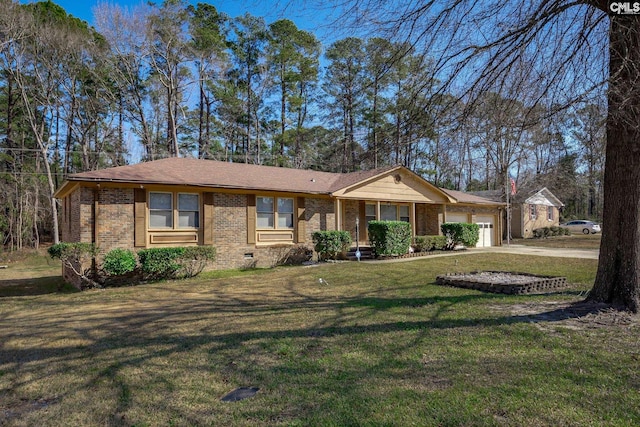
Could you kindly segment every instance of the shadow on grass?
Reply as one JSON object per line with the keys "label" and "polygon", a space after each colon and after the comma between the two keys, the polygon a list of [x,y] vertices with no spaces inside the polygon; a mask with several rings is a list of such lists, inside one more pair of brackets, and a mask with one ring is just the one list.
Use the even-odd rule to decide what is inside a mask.
{"label": "shadow on grass", "polygon": [[[474,318],[450,318],[450,307],[458,305],[470,305],[477,301],[504,300],[505,295],[472,293],[450,296],[391,298],[363,296],[352,296],[337,301],[301,295],[293,297],[293,301],[248,301],[231,294],[217,292],[202,300],[156,299],[146,310],[114,311],[109,305],[86,312],[69,312],[63,317],[51,317],[46,313],[24,319],[20,335],[22,339],[42,337],[64,330],[85,340],[87,344],[60,345],[53,347],[5,347],[0,354],[0,364],[15,365],[17,371],[26,370],[30,375],[19,375],[12,386],[13,390],[28,386],[42,376],[63,374],[76,364],[91,360],[97,369],[89,372],[68,394],[94,388],[107,381],[117,393],[116,414],[125,414],[132,406],[131,385],[120,372],[129,366],[144,367],[152,360],[180,358],[199,348],[212,355],[210,364],[194,365],[191,369],[204,371],[217,370],[237,383],[255,381],[254,362],[236,363],[234,358],[251,362],[252,352],[260,346],[251,342],[261,341],[265,354],[271,354],[280,342],[298,339],[306,343],[305,351],[323,351],[323,338],[344,337],[353,342],[366,339],[367,334],[474,327],[568,319],[607,309],[593,306],[587,310],[578,303],[544,313],[527,316],[491,316],[488,309]],[[289,383],[296,383],[296,374],[318,376],[316,386],[330,388],[333,396],[336,384],[340,385],[342,395],[350,395],[352,401],[359,401],[359,377],[375,375],[384,380],[394,377],[394,360],[389,359],[395,351],[382,358],[376,369],[354,367],[337,369],[335,373],[318,374],[322,364],[308,361],[291,368],[283,356],[270,369],[274,376],[283,378]],[[293,310],[317,313],[317,320],[298,327],[286,326],[279,330],[234,330],[233,326],[215,328],[218,323],[243,316],[257,316],[265,319],[278,314],[285,316]],[[186,336],[175,333],[170,326],[198,322],[211,317],[213,312],[217,316],[208,323],[213,327],[201,327]],[[391,321],[385,313],[399,307],[418,310],[411,321]],[[50,276],[40,279],[40,292],[44,292],[53,281]],[[33,362],[45,362],[48,367],[41,372],[30,371]],[[354,414],[348,412],[341,415],[343,424],[355,424]],[[10,285],[25,287],[25,283],[0,282],[0,291]],[[112,425],[127,425],[123,420]],[[330,374],[336,378],[323,379]],[[64,395],[56,397],[61,402]],[[95,333],[100,330],[109,334]],[[308,415],[318,416],[311,411]]]}
{"label": "shadow on grass", "polygon": [[61,276],[48,276],[36,278],[20,279],[0,280],[0,298],[7,297],[26,296],[30,296],[57,293],[70,293],[78,291],[71,286],[65,283]]}

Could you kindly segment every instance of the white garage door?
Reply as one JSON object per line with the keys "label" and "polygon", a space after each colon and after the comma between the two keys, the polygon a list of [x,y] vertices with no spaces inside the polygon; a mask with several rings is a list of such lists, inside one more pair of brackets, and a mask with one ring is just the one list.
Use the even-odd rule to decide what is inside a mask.
{"label": "white garage door", "polygon": [[476,247],[486,247],[494,245],[494,224],[495,220],[494,216],[482,216],[478,215],[475,222],[479,225],[479,239]]}

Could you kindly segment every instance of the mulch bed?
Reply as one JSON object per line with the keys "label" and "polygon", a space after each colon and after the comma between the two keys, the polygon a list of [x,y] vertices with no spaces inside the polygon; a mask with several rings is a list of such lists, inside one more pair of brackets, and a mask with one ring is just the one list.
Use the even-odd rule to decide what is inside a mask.
{"label": "mulch bed", "polygon": [[436,280],[436,284],[441,285],[472,289],[487,292],[509,294],[520,294],[543,293],[568,287],[566,277],[560,277],[536,275],[527,273],[520,273],[497,271],[474,271],[469,273],[454,273],[437,276]]}

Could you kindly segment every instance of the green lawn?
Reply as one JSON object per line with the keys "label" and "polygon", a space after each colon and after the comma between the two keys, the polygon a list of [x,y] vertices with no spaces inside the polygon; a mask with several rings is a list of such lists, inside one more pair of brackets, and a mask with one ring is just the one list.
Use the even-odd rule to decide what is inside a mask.
{"label": "green lawn", "polygon": [[[606,310],[576,317],[577,304],[592,284],[597,261],[490,254],[467,254],[458,256],[426,258],[404,263],[341,263],[237,273],[207,273],[198,279],[74,293],[54,292],[0,297],[0,425],[14,426],[157,426],[182,425],[243,426],[268,425],[307,426],[383,425],[486,426],[627,426],[640,424],[640,347],[635,317]],[[433,285],[436,274],[477,269],[498,269],[567,276],[572,285],[566,292],[532,296],[507,296]],[[219,401],[228,392],[243,385],[261,388],[255,397],[233,403]]]}

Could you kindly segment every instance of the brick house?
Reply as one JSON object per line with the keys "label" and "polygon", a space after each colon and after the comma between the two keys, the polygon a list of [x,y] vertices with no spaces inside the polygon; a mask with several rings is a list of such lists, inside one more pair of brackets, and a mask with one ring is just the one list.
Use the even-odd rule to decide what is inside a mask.
{"label": "brick house", "polygon": [[[533,230],[546,227],[558,226],[560,219],[560,213],[564,205],[552,192],[545,187],[541,189],[519,189],[517,194],[511,197],[511,237],[516,238],[532,238],[534,234]],[[505,200],[505,196],[503,192],[498,190],[472,192],[472,194],[496,202]],[[503,238],[506,239],[507,228],[506,225],[506,210],[502,220],[503,225],[502,228],[504,232]]]}
{"label": "brick house", "polygon": [[[363,245],[367,244],[366,222],[374,219],[407,221],[411,223],[414,235],[438,235],[442,222],[475,222],[481,224],[481,245],[501,245],[499,220],[505,204],[459,192],[438,188],[406,168],[400,166],[343,174],[183,158],[170,158],[144,163],[70,175],[55,195],[61,202],[61,240],[67,242],[94,242],[103,254],[114,248],[138,249],[167,246],[212,245],[217,248],[216,268],[235,268],[249,265],[266,266],[271,265],[276,248],[297,244],[312,247],[312,233],[321,230],[346,230]],[[355,236],[356,220],[363,226],[359,226],[359,236]]]}
{"label": "brick house", "polygon": [[533,237],[533,230],[546,227],[558,226],[560,219],[560,210],[564,205],[551,191],[544,187],[543,189],[524,194],[525,199],[517,198],[512,205],[512,236],[518,238],[529,238]]}

